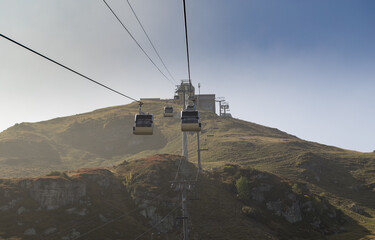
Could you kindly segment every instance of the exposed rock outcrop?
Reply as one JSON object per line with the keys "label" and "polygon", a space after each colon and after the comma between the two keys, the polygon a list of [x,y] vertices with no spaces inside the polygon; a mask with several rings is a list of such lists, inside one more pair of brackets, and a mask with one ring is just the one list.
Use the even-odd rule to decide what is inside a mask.
{"label": "exposed rock outcrop", "polygon": [[357,204],[353,203],[348,206],[350,210],[356,213],[363,215],[364,213],[363,209],[360,208]]}
{"label": "exposed rock outcrop", "polygon": [[70,180],[59,177],[46,177],[44,178],[40,178],[29,180],[24,180],[20,182],[21,188],[26,189],[29,193],[32,198],[39,203],[41,208],[49,210],[55,209],[69,204],[73,204],[78,202],[82,197],[86,196],[86,183],[82,181],[76,180]]}

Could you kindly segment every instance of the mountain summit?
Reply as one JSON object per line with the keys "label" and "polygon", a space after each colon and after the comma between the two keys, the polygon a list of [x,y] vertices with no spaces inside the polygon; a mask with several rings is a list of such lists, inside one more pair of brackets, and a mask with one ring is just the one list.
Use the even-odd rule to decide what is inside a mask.
{"label": "mountain summit", "polygon": [[[223,168],[229,169],[228,164],[234,164],[235,168],[249,168],[267,172],[282,179],[287,179],[297,186],[301,186],[333,206],[347,215],[349,227],[326,231],[340,233],[341,239],[358,239],[375,231],[375,200],[375,153],[360,153],[306,141],[276,129],[267,127],[233,118],[219,117],[213,113],[201,110],[199,115],[202,123],[201,142],[201,155],[203,169],[216,172]],[[142,111],[154,113],[154,136],[134,136],[131,131],[135,115],[138,111],[138,105],[134,103],[127,105],[100,109],[92,112],[35,123],[20,123],[0,133],[0,178],[32,178],[57,172],[67,172],[82,168],[108,168],[156,154],[180,155],[181,151],[181,138],[180,121],[178,112],[173,118],[163,118],[163,108],[167,102],[160,100],[146,100]],[[195,164],[197,152],[196,139],[195,134],[188,134],[189,152],[189,161]],[[230,180],[233,188],[239,176],[223,176],[220,181]],[[243,204],[247,204],[249,215],[253,215],[251,199],[242,199]],[[272,199],[272,204],[264,205],[265,209],[278,209],[277,199]],[[248,175],[247,181],[251,182],[251,175]],[[179,105],[173,105],[174,109],[179,109]],[[284,216],[281,210],[279,217]]]}

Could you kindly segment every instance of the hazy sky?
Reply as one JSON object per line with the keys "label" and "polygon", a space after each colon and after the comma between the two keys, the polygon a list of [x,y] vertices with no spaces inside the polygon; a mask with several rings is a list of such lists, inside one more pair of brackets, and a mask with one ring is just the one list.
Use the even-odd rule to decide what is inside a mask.
{"label": "hazy sky", "polygon": [[[311,1],[287,0],[187,0],[192,79],[194,84],[201,82],[201,93],[213,93],[228,100],[234,117],[276,128],[307,140],[354,150],[367,152],[375,150],[375,78],[375,0],[317,0]],[[103,1],[97,0],[0,0],[0,32],[88,76],[135,98],[148,97],[172,98],[174,86],[165,79],[143,54],[107,8]],[[17,123],[42,120],[85,112],[104,107],[129,103],[129,100],[108,91],[5,40],[0,37],[0,131]],[[176,80],[187,78],[182,5],[182,1],[172,0],[130,0],[149,34]],[[126,0],[107,0],[129,29],[160,66],[147,41],[130,10]]]}

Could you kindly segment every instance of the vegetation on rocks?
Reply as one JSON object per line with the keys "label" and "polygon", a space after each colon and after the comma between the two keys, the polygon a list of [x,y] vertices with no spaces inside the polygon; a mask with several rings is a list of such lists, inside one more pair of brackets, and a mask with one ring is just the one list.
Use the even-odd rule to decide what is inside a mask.
{"label": "vegetation on rocks", "polygon": [[[270,213],[269,219],[281,219],[289,224],[282,213],[279,217],[272,209],[278,208],[278,199],[272,199],[270,204],[265,200],[259,204],[259,199],[270,197],[269,193],[280,193],[278,189],[262,192],[268,185],[256,185],[252,177],[257,171],[267,172],[285,182],[281,187],[297,196],[300,205],[309,198],[315,210],[324,205],[332,206],[344,215],[347,220],[343,229],[329,231],[338,233],[324,236],[330,239],[354,239],[369,238],[375,234],[375,154],[350,151],[303,140],[279,130],[232,118],[221,118],[210,112],[200,111],[203,129],[201,133],[201,148],[209,150],[201,152],[203,167],[208,173],[206,181],[219,181],[229,194],[227,200],[233,204],[222,218],[234,219],[243,217],[250,221],[252,216],[269,216],[262,213]],[[154,194],[166,186],[161,187],[157,184],[149,184],[144,180],[154,180],[162,185],[169,174],[164,174],[159,179],[153,179],[159,170],[155,167],[144,174],[129,170],[136,166],[136,160],[152,155],[163,153],[179,155],[181,151],[181,138],[178,113],[174,118],[162,118],[162,112],[166,101],[146,100],[143,111],[154,113],[155,132],[154,136],[133,136],[131,132],[134,116],[138,109],[137,103],[97,110],[93,112],[36,123],[20,123],[0,133],[0,177],[4,177],[0,184],[11,192],[18,187],[14,180],[4,178],[24,177],[34,178],[41,175],[49,175],[46,181],[57,179],[63,183],[67,182],[84,181],[91,178],[88,170],[86,179],[77,178],[71,171],[78,168],[87,168],[98,167],[110,169],[116,180],[120,176],[118,180],[131,199],[149,191]],[[249,182],[251,202],[247,203],[244,196],[237,198],[236,181],[242,177]],[[188,134],[189,152],[189,161],[196,163],[196,135]],[[11,201],[16,199],[0,198],[1,206],[4,210],[19,203]],[[202,205],[211,205],[221,209],[223,202],[218,203],[207,199]],[[122,175],[113,167],[121,165],[118,169],[125,169],[127,174]],[[224,197],[208,190],[212,186],[208,186],[204,189],[213,196]],[[296,210],[297,206],[290,202],[284,207]],[[93,175],[108,176],[104,172],[97,172]],[[95,185],[88,184],[86,189],[96,189]],[[200,233],[214,231],[203,229],[198,227]],[[242,216],[232,215],[232,211],[239,213],[243,212]],[[191,204],[205,213],[195,202]],[[242,168],[250,172],[244,175]],[[34,228],[37,235],[41,229]],[[172,104],[178,112],[179,106]],[[241,235],[236,239],[247,239]],[[27,193],[17,190],[22,195]],[[234,195],[235,201],[229,200]],[[212,230],[215,223],[212,219]],[[274,231],[269,229],[260,232]],[[283,197],[279,201],[284,204]],[[206,216],[205,221],[211,221]],[[320,221],[324,223],[323,217]],[[303,220],[303,210],[301,214]]]}

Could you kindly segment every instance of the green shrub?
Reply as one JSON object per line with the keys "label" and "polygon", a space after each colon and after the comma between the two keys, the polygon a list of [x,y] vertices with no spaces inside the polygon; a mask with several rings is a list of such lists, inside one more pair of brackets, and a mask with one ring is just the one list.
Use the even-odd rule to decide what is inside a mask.
{"label": "green shrub", "polygon": [[238,193],[238,197],[243,201],[249,201],[251,198],[251,190],[249,182],[246,177],[241,176],[236,182],[236,188]]}
{"label": "green shrub", "polygon": [[258,210],[249,206],[243,206],[242,209],[242,214],[243,212],[246,216],[255,218],[256,217],[258,216],[258,212],[260,212]]}
{"label": "green shrub", "polygon": [[295,183],[294,185],[293,183],[292,190],[293,192],[300,195],[301,194],[303,193],[301,188],[299,187],[297,183]]}

